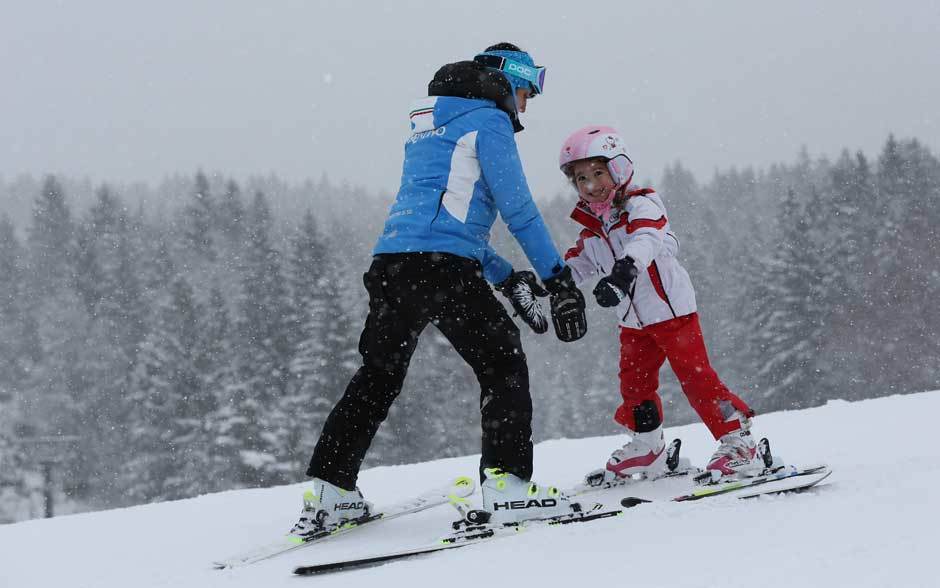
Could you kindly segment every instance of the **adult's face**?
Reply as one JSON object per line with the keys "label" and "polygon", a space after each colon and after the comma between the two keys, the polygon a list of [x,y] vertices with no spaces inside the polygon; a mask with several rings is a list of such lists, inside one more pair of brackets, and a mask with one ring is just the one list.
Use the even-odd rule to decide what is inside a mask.
{"label": "adult's face", "polygon": [[516,92],[516,103],[518,112],[523,113],[526,111],[527,101],[530,96],[530,90],[525,88],[517,88],[515,92]]}

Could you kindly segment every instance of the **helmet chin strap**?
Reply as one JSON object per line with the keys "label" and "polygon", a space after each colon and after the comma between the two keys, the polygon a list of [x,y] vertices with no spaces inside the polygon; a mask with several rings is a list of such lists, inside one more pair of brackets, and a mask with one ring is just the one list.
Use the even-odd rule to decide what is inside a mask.
{"label": "helmet chin strap", "polygon": [[587,205],[594,214],[602,218],[611,210],[613,201],[619,190],[625,186],[619,185],[611,189],[606,199],[602,201],[594,202],[588,202]]}

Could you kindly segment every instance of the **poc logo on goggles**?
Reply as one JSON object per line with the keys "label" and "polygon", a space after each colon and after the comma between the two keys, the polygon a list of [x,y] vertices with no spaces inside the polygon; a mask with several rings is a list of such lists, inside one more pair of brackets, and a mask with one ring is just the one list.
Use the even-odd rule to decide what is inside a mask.
{"label": "poc logo on goggles", "polygon": [[511,61],[507,61],[505,68],[505,70],[511,73],[517,73],[528,80],[535,77],[535,73],[533,69],[527,66]]}

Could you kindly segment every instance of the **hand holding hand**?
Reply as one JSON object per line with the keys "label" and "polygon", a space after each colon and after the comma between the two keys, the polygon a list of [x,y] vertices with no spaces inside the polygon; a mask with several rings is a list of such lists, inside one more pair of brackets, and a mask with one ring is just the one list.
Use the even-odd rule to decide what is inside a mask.
{"label": "hand holding hand", "polygon": [[583,337],[587,329],[584,297],[575,284],[569,267],[565,266],[561,272],[544,281],[546,290],[551,294],[550,302],[552,318],[557,338],[565,342],[573,342]]}

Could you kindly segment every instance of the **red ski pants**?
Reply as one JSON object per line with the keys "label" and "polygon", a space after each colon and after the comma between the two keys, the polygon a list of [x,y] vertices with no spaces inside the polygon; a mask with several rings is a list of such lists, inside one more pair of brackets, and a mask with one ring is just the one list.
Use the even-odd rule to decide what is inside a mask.
{"label": "red ski pants", "polygon": [[687,315],[645,327],[641,330],[621,327],[620,387],[623,403],[616,411],[614,418],[619,424],[636,431],[634,408],[645,401],[651,401],[656,405],[661,421],[663,415],[661,398],[658,393],[659,369],[667,358],[691,405],[716,439],[740,427],[738,421],[725,421],[736,409],[751,417],[753,412],[744,401],[728,390],[710,364],[697,313]]}

